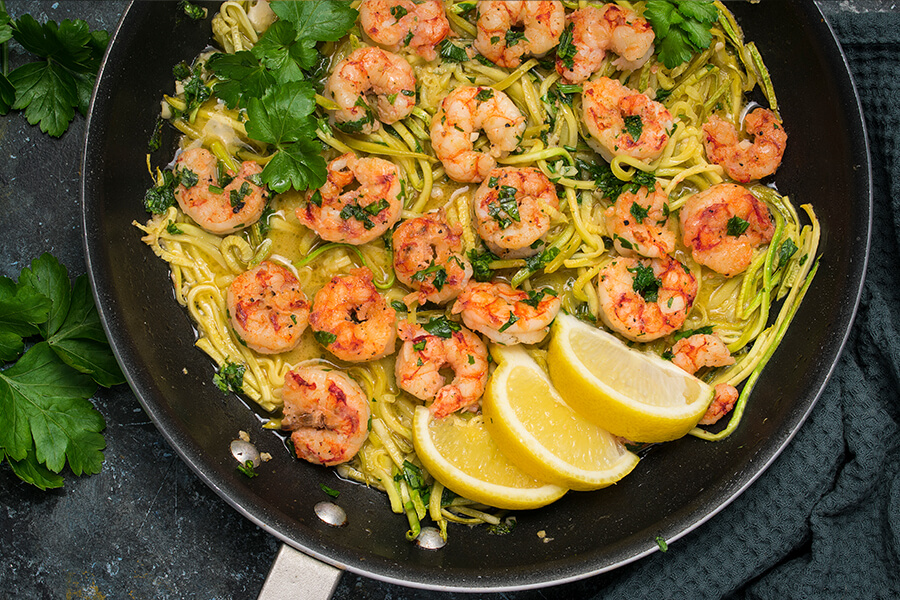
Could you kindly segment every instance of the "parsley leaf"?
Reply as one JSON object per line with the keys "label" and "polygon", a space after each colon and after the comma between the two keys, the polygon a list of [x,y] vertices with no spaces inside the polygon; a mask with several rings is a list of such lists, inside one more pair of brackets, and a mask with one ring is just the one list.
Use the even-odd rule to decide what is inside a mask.
{"label": "parsley leaf", "polygon": [[465,48],[458,46],[450,41],[449,39],[445,39],[438,45],[438,52],[441,58],[451,62],[455,62],[459,63],[468,61],[469,58]]}
{"label": "parsley leaf", "polygon": [[418,271],[410,278],[414,281],[419,281],[424,282],[428,276],[433,275],[432,284],[437,291],[441,291],[447,279],[448,275],[446,270],[443,266],[435,264],[434,260],[432,260],[430,266],[424,269]]}
{"label": "parsley leaf", "polygon": [[216,53],[207,60],[207,68],[221,80],[215,87],[216,96],[224,101],[228,107],[233,109],[242,104],[242,98],[259,97],[263,96],[268,89],[275,86],[275,77],[265,68],[261,64],[254,54],[249,51],[241,51],[234,54]]}
{"label": "parsley leaf", "polygon": [[461,330],[461,326],[457,322],[451,321],[442,315],[441,317],[432,317],[429,321],[421,326],[430,334],[441,338],[448,339],[452,336],[453,333]]}
{"label": "parsley leaf", "polygon": [[643,129],[643,123],[640,115],[630,115],[623,118],[626,132],[636,141],[641,137]]}
{"label": "parsley leaf", "polygon": [[780,245],[778,253],[778,261],[777,268],[783,268],[788,262],[791,257],[797,252],[798,248],[792,239],[788,238]]}
{"label": "parsley leaf", "polygon": [[104,31],[90,32],[87,23],[81,20],[65,20],[59,24],[51,20],[42,25],[27,13],[10,25],[3,25],[2,31],[9,26],[13,38],[28,51],[42,59],[22,66],[10,73],[7,83],[0,83],[0,97],[4,106],[9,98],[8,82],[15,90],[15,99],[10,108],[25,111],[26,120],[33,125],[39,124],[41,131],[55,137],[61,136],[67,129],[76,109],[86,115],[97,72],[108,41],[108,34]]}
{"label": "parsley leaf", "polygon": [[281,193],[292,187],[298,190],[322,187],[326,180],[326,165],[319,143],[315,141],[315,121],[310,116],[315,108],[314,89],[308,81],[295,81],[271,89],[261,98],[251,98],[248,107],[249,121],[246,126],[249,136],[256,140],[276,145],[279,149],[260,174],[261,180],[276,192]]}
{"label": "parsley leaf", "polygon": [[632,289],[643,297],[648,302],[656,302],[658,299],[658,291],[662,283],[661,279],[655,276],[653,272],[652,267],[638,263],[637,267],[626,268],[633,276],[633,280]]}
{"label": "parsley leaf", "polygon": [[659,59],[668,68],[673,68],[689,60],[697,52],[708,47],[712,38],[709,30],[719,17],[718,10],[711,0],[649,0],[646,5],[643,16],[652,26],[656,34]]}
{"label": "parsley leaf", "polygon": [[559,44],[557,48],[556,55],[567,69],[572,69],[574,66],[574,58],[577,53],[577,50],[573,42],[573,35],[574,23],[569,23],[565,28],[560,38]]}
{"label": "parsley leaf", "polygon": [[732,216],[727,222],[726,227],[726,231],[728,235],[735,237],[742,235],[746,231],[749,226],[749,222],[737,216]]}
{"label": "parsley leaf", "polygon": [[499,257],[487,250],[480,253],[477,250],[473,249],[468,252],[468,257],[473,269],[473,278],[479,282],[487,282],[491,280],[493,271],[490,267],[490,263],[499,259]]}

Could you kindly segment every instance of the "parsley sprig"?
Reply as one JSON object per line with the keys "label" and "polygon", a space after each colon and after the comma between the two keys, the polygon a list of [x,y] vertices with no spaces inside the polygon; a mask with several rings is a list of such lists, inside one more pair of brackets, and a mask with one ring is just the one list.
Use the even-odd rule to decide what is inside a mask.
{"label": "parsley sprig", "polygon": [[314,74],[322,65],[322,57],[316,48],[317,42],[338,40],[355,24],[358,12],[346,3],[335,0],[310,0],[302,2],[273,1],[270,6],[279,18],[250,50],[231,54],[214,54],[206,65],[219,80],[215,87],[216,95],[233,108],[246,108],[249,119],[246,125],[248,135],[255,140],[272,144],[278,150],[261,173],[261,181],[274,191],[280,193],[292,188],[300,191],[321,187],[326,179],[326,164],[316,137],[315,101]]}
{"label": "parsley sprig", "polygon": [[697,52],[709,47],[712,37],[710,30],[713,24],[718,20],[719,12],[712,0],[649,0],[646,5],[643,16],[652,26],[656,34],[656,43],[659,59],[668,68],[673,68],[689,60]]}
{"label": "parsley sprig", "polygon": [[12,38],[38,59],[9,72],[5,60],[0,75],[0,115],[6,115],[11,109],[24,111],[29,124],[40,126],[41,131],[55,137],[60,137],[67,129],[74,117],[75,109],[86,116],[97,72],[109,39],[107,32],[100,30],[91,32],[84,20],[65,20],[58,24],[52,20],[42,24],[26,13],[14,22],[0,3],[0,45],[5,56],[7,45]]}
{"label": "parsley sprig", "polygon": [[72,286],[65,267],[49,254],[44,254],[22,270],[17,281],[0,276],[0,362],[0,446],[0,461],[6,460],[19,478],[42,489],[62,487],[63,480],[59,473],[67,464],[75,476],[100,472],[105,442],[101,433],[106,424],[89,400],[100,386],[109,387],[125,380],[108,345],[85,275],[76,278]]}

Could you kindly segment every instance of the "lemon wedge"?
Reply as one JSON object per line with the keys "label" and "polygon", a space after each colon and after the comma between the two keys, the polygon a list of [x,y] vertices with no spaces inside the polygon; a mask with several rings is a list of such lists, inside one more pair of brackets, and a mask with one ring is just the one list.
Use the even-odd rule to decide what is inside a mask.
{"label": "lemon wedge", "polygon": [[548,377],[533,358],[520,346],[506,347],[492,346],[491,354],[500,363],[492,375],[484,397],[483,406],[484,421],[488,431],[504,454],[525,472],[542,480],[575,490],[594,490],[611,485],[625,476],[637,465],[639,458],[624,447],[615,436],[585,419],[564,403]]}
{"label": "lemon wedge", "polygon": [[453,414],[441,419],[434,419],[427,408],[418,405],[413,420],[413,440],[416,453],[428,472],[446,487],[464,497],[493,507],[516,510],[537,508],[553,502],[566,494],[566,488],[540,481],[526,474],[504,456],[486,429],[481,417]]}
{"label": "lemon wedge", "polygon": [[714,396],[712,387],[658,356],[632,349],[610,334],[569,315],[560,314],[554,322],[548,355],[550,378],[566,402],[588,420],[616,435],[638,442],[662,442],[680,438],[694,427],[706,411]]}

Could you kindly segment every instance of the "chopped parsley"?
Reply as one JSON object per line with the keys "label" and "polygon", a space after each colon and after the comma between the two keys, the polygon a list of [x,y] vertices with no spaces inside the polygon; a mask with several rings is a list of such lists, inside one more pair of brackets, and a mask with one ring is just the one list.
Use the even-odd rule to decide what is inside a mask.
{"label": "chopped parsley", "polygon": [[180,0],[178,4],[179,9],[188,17],[193,20],[201,20],[205,18],[207,14],[207,10],[205,8],[197,6],[186,0]]}
{"label": "chopped parsley", "polygon": [[521,41],[528,42],[528,40],[522,31],[517,31],[513,29],[506,30],[505,38],[505,42],[507,47],[512,47],[516,45]]}
{"label": "chopped parsley", "polygon": [[421,326],[430,334],[441,338],[448,339],[452,336],[453,333],[461,330],[461,326],[457,323],[448,319],[443,316],[438,317],[432,317],[429,321]]}
{"label": "chopped parsley", "polygon": [[458,46],[450,41],[449,39],[445,39],[438,45],[438,53],[440,57],[448,61],[459,63],[466,62],[469,58],[465,48]]}
{"label": "chopped parsley", "polygon": [[178,170],[178,177],[180,182],[186,189],[190,189],[199,182],[199,176],[191,170],[186,168]]}
{"label": "chopped parsley", "polygon": [[468,257],[473,269],[473,278],[478,282],[487,282],[491,280],[493,271],[490,267],[491,262],[499,260],[499,257],[487,250],[481,252],[474,249],[469,251]]}
{"label": "chopped parsley", "polygon": [[313,332],[315,340],[320,344],[324,346],[328,346],[336,340],[337,336],[332,333],[324,331],[315,331]]}
{"label": "chopped parsley", "polygon": [[797,252],[798,248],[792,239],[788,238],[780,245],[778,253],[778,261],[777,268],[783,268],[788,262],[791,257]]}
{"label": "chopped parsley", "polygon": [[623,117],[625,130],[636,142],[641,137],[643,129],[643,123],[640,115],[631,115]]}
{"label": "chopped parsley", "polygon": [[518,191],[515,187],[502,185],[497,196],[497,202],[490,202],[488,205],[488,214],[496,221],[501,229],[505,229],[511,225],[513,221],[520,222],[521,218],[518,211],[518,205],[516,201],[516,195]]}
{"label": "chopped parsley", "polygon": [[398,300],[391,301],[391,306],[398,312],[404,313],[408,312],[407,306],[402,302]]}
{"label": "chopped parsley", "polygon": [[237,467],[237,470],[246,476],[250,478],[256,477],[258,474],[255,470],[254,462],[248,459]]}
{"label": "chopped parsley", "polygon": [[641,205],[636,202],[633,202],[630,209],[630,214],[634,217],[638,224],[642,224],[643,220],[648,217],[649,207],[645,207]]}
{"label": "chopped parsley", "polygon": [[424,282],[427,277],[433,275],[432,283],[437,290],[441,291],[447,279],[448,275],[446,270],[443,266],[435,264],[432,259],[430,266],[424,269],[418,271],[410,278],[414,281],[419,281]]}
{"label": "chopped parsley", "polygon": [[685,330],[677,332],[673,337],[673,342],[676,342],[682,339],[687,338],[693,335],[699,334],[710,335],[713,333],[713,325],[708,325],[695,329]]}
{"label": "chopped parsley", "polygon": [[540,253],[530,257],[525,258],[526,267],[531,271],[534,272],[542,268],[559,255],[560,251],[559,247],[549,247]]}
{"label": "chopped parsley", "polygon": [[423,339],[413,344],[413,349],[418,352],[420,352],[425,349],[427,342],[425,339]]}
{"label": "chopped parsley", "polygon": [[551,288],[543,288],[535,290],[530,290],[528,293],[528,298],[522,300],[521,302],[530,306],[537,308],[544,297],[549,295],[550,296],[557,297],[557,292]]}
{"label": "chopped parsley", "polygon": [[390,8],[390,12],[393,17],[397,20],[401,19],[409,13],[403,6],[397,5]]}
{"label": "chopped parsley", "polygon": [[727,234],[734,237],[737,237],[743,234],[749,226],[749,222],[737,216],[733,216],[727,221],[726,230]]}
{"label": "chopped parsley", "polygon": [[480,102],[486,101],[494,97],[494,90],[491,88],[481,88],[477,94],[475,95],[475,99]]}
{"label": "chopped parsley", "polygon": [[615,201],[624,192],[637,193],[641,187],[645,187],[649,190],[654,190],[656,183],[656,176],[652,173],[636,170],[631,181],[624,181],[617,178],[608,163],[600,161],[596,163],[590,163],[576,157],[576,165],[582,178],[593,179],[605,198]]}
{"label": "chopped parsley", "polygon": [[665,539],[661,536],[656,536],[655,540],[661,552],[665,553],[668,549],[667,543],[666,543]]}
{"label": "chopped parsley", "polygon": [[372,229],[375,225],[369,216],[376,216],[385,209],[389,207],[389,202],[383,198],[364,207],[356,203],[351,203],[344,206],[340,213],[340,218],[346,220],[353,218],[362,223],[366,230]]}
{"label": "chopped parsley", "polygon": [[639,263],[636,267],[626,269],[633,275],[633,282],[632,289],[643,297],[646,302],[656,302],[658,299],[658,291],[662,283],[661,279],[655,276],[651,267]]}
{"label": "chopped parsley", "polygon": [[244,181],[238,190],[232,189],[229,194],[230,203],[234,214],[238,214],[245,205],[244,198],[252,192],[249,182]]}
{"label": "chopped parsley", "polygon": [[511,326],[519,320],[519,319],[511,310],[508,321],[498,329],[498,332],[503,332],[510,328]]}
{"label": "chopped parsley", "polygon": [[228,391],[239,392],[243,392],[243,379],[246,369],[245,365],[238,363],[232,363],[226,359],[225,365],[213,376],[213,381],[218,388],[223,392],[227,393]]}
{"label": "chopped parsley", "polygon": [[336,499],[340,494],[340,492],[331,488],[325,484],[320,484],[320,489],[328,495]]}
{"label": "chopped parsley", "polygon": [[577,53],[577,50],[573,42],[573,32],[574,24],[570,22],[566,27],[560,37],[559,44],[557,48],[556,55],[567,69],[572,69],[574,66],[574,58]]}
{"label": "chopped parsley", "polygon": [[318,189],[313,192],[308,201],[316,206],[321,208],[323,200],[320,192]]}
{"label": "chopped parsley", "polygon": [[166,230],[170,235],[176,235],[184,233],[175,223],[170,221],[167,225]]}

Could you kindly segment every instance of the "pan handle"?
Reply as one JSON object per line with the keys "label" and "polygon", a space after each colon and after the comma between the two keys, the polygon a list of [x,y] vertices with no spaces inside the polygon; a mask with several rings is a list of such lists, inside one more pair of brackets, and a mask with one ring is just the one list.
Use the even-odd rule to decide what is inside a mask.
{"label": "pan handle", "polygon": [[282,544],[270,569],[257,600],[292,600],[301,598],[305,600],[329,600],[332,596],[342,573],[341,570],[300,552],[287,544]]}

